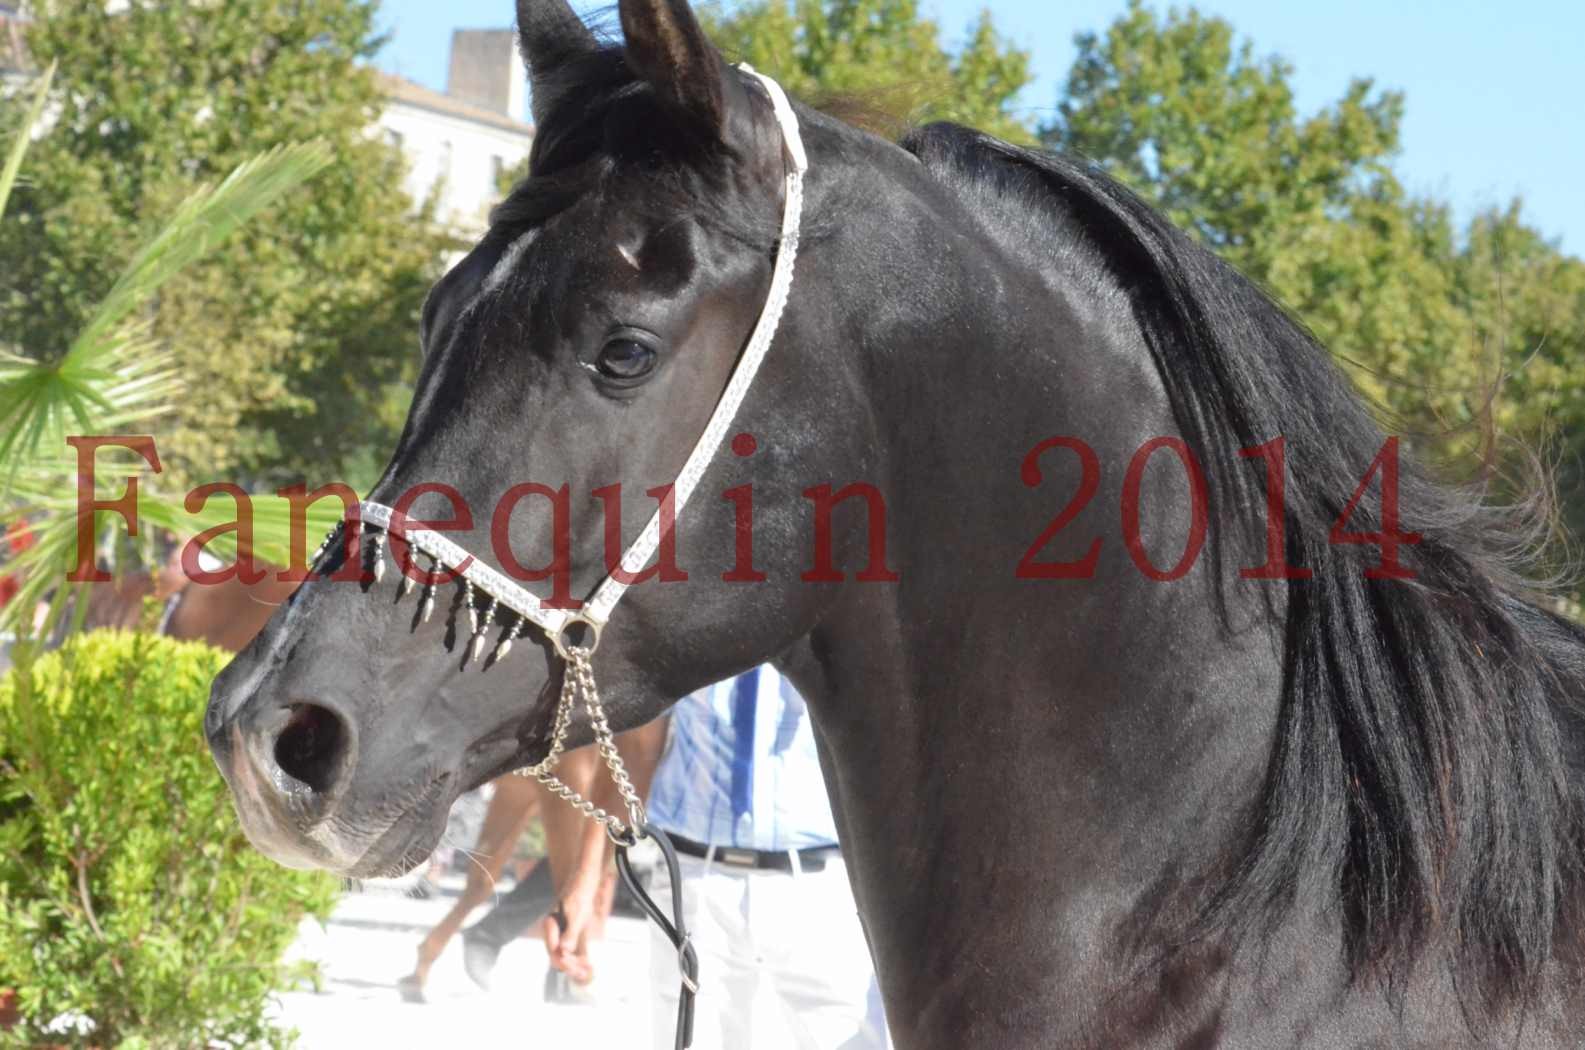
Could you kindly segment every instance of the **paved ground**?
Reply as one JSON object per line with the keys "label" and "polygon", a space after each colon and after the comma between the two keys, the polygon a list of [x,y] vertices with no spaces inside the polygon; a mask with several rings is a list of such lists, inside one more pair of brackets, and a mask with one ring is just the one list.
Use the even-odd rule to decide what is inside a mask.
{"label": "paved ground", "polygon": [[589,1006],[544,1003],[545,953],[540,941],[521,939],[503,951],[489,993],[478,990],[462,969],[460,939],[454,939],[432,970],[425,1004],[405,1004],[396,993],[395,982],[411,970],[418,941],[449,908],[461,886],[460,877],[443,882],[443,895],[429,900],[409,900],[398,885],[375,885],[345,896],[325,927],[306,920],[293,951],[294,957],[316,959],[322,963],[324,979],[321,993],[297,992],[282,996],[276,1013],[281,1024],[299,1030],[301,1050],[340,1050],[368,1046],[446,1050],[460,1046],[486,1048],[534,1044],[549,1047],[650,1047],[648,1001],[648,930],[639,920],[612,918],[605,941],[595,947],[597,1001]]}

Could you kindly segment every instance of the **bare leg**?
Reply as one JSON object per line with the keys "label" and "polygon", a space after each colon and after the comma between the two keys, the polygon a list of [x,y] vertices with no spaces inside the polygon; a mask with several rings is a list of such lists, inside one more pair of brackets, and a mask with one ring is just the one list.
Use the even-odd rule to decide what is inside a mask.
{"label": "bare leg", "polygon": [[[600,887],[594,899],[598,926],[609,912],[614,895],[614,872],[606,872],[607,843],[604,831],[573,808],[536,784],[534,789],[541,792],[540,814],[545,829],[549,890],[543,877],[522,880],[520,888],[463,934],[469,975],[485,988],[501,947],[530,929],[536,920],[566,895],[570,883],[594,875]],[[620,735],[616,745],[628,761],[634,784],[641,797],[645,794],[665,738],[665,722],[661,721]],[[588,799],[604,795],[606,773],[596,750],[587,747],[566,754],[556,772],[563,781]],[[585,984],[593,978],[587,950],[587,923],[583,924],[568,958],[561,962],[552,948],[553,963]],[[599,800],[608,808],[617,804],[603,797]]]}
{"label": "bare leg", "polygon": [[[463,932],[465,966],[472,980],[486,989],[500,949],[530,929],[555,907],[582,862],[590,826],[584,816],[536,782],[529,782],[538,799],[540,817],[545,830],[547,859],[481,920]],[[557,777],[584,797],[590,797],[602,768],[597,751],[586,747],[565,754],[556,770]]]}
{"label": "bare leg", "polygon": [[539,809],[541,789],[533,781],[514,775],[506,775],[494,781],[495,789],[475,849],[462,897],[420,943],[415,971],[399,984],[404,997],[419,996],[435,961],[472,911],[490,898],[500,875],[525,827]]}
{"label": "bare leg", "polygon": [[610,915],[614,902],[618,877],[614,867],[610,867],[603,874],[599,892],[596,901],[596,915],[591,937],[595,939],[604,939],[606,922]]}
{"label": "bare leg", "polygon": [[[589,942],[601,933],[614,899],[615,880],[610,864],[612,849],[604,830],[569,806],[547,802],[544,817],[558,898],[564,903],[570,929],[555,929],[547,921],[544,930],[553,965],[581,986],[594,979],[589,957]],[[635,789],[641,798],[645,796],[666,737],[665,721],[661,720],[619,735],[615,744],[626,761]],[[590,748],[588,758],[577,770],[579,791],[611,812],[622,812],[622,805],[597,754]]]}

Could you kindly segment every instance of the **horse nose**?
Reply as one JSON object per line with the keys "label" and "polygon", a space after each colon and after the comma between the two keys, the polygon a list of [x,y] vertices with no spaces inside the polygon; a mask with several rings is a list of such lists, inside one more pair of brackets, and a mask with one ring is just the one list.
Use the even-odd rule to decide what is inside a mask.
{"label": "horse nose", "polygon": [[232,713],[208,727],[210,745],[218,765],[234,787],[243,786],[241,794],[272,819],[304,832],[326,818],[353,774],[357,743],[352,721],[332,703],[321,700],[285,700],[256,695],[242,701],[225,703]]}
{"label": "horse nose", "polygon": [[313,703],[296,703],[291,705],[284,725],[275,737],[270,753],[277,770],[284,776],[288,790],[306,789],[321,800],[334,797],[338,785],[351,770],[352,736],[348,721],[331,708]]}
{"label": "horse nose", "polygon": [[346,828],[333,817],[357,790],[360,729],[353,700],[309,685],[297,674],[283,672],[279,662],[253,648],[237,657],[213,682],[204,727],[215,763],[230,789],[240,825],[255,848],[287,867],[348,871],[361,853],[360,842],[348,842]]}
{"label": "horse nose", "polygon": [[[215,762],[231,790],[239,822],[252,844],[268,856],[287,867],[344,870],[354,861],[332,830],[334,814],[354,783],[359,741],[355,723],[332,699],[300,699],[277,693],[268,685],[237,694],[226,687],[236,687],[238,680],[217,680],[206,730]],[[254,681],[243,679],[240,684],[255,687]]]}

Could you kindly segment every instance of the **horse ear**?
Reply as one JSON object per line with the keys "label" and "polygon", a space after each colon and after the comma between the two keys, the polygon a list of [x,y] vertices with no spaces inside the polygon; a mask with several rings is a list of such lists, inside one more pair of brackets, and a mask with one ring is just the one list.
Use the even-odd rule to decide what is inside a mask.
{"label": "horse ear", "polygon": [[599,45],[593,33],[571,8],[568,0],[517,0],[517,20],[520,50],[529,72],[532,89],[532,114],[536,123],[542,123],[558,96],[557,75],[571,62],[598,49]]}
{"label": "horse ear", "polygon": [[724,135],[727,115],[725,64],[685,0],[620,0],[620,17],[625,39],[625,56],[630,69],[653,87],[662,103],[712,137]]}

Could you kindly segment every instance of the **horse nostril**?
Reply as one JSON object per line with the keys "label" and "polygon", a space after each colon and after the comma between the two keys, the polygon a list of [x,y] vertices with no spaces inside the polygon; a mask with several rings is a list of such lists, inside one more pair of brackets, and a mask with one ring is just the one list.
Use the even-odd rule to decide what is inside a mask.
{"label": "horse nostril", "polygon": [[340,717],[328,709],[312,704],[294,704],[291,709],[291,716],[275,742],[274,757],[280,769],[318,794],[327,794],[340,773],[348,741],[348,732]]}

